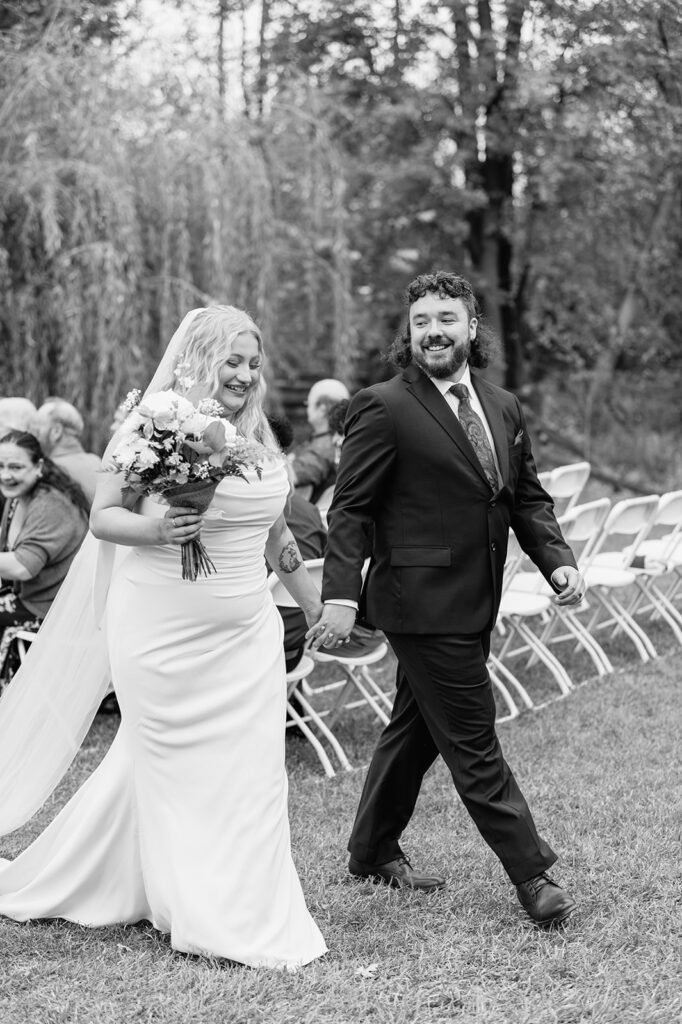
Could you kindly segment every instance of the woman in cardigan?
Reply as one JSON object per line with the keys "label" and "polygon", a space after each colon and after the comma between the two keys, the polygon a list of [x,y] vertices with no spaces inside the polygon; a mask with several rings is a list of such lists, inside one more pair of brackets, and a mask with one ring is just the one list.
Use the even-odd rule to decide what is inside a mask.
{"label": "woman in cardigan", "polygon": [[88,525],[88,505],[82,490],[44,454],[37,439],[30,432],[10,431],[0,438],[0,491],[5,501],[0,529],[0,631],[11,625],[38,625],[46,614],[87,531]]}

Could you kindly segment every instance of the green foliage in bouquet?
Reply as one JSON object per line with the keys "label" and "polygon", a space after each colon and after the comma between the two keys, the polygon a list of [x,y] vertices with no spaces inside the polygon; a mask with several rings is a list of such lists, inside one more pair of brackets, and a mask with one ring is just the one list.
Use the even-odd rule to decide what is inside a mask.
{"label": "green foliage in bouquet", "polygon": [[[140,392],[136,390],[129,394],[125,404],[128,414],[120,429],[118,442],[112,456],[112,470],[124,474],[123,495],[160,495],[171,504],[180,504],[202,514],[207,510],[219,482],[227,476],[239,476],[248,481],[247,470],[255,471],[260,479],[262,450],[238,434],[234,425],[221,416],[222,408],[218,402],[208,398],[194,406],[188,399],[171,390],[154,393],[140,400]],[[197,539],[182,544],[182,579],[196,580],[199,574],[208,575],[216,570],[202,542]]]}

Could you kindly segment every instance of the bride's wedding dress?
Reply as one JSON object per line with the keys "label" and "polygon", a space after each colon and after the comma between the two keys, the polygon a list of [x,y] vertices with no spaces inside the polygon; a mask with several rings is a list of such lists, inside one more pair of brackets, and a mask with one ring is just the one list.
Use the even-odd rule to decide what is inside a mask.
{"label": "bride's wedding dress", "polygon": [[[220,482],[200,534],[218,572],[193,582],[182,581],[178,546],[131,548],[115,571],[108,598],[106,623],[112,676],[122,713],[121,729],[101,764],[46,830],[14,861],[0,861],[0,913],[13,919],[62,918],[92,927],[146,919],[169,936],[176,950],[227,958],[251,966],[296,968],[326,953],[325,943],[307,909],[291,855],[284,756],[285,688],[281,622],[267,588],[264,549],[268,530],[284,506],[288,483],[282,464],[266,461],[261,480],[252,472]],[[142,513],[162,516],[168,507],[146,499]]]}

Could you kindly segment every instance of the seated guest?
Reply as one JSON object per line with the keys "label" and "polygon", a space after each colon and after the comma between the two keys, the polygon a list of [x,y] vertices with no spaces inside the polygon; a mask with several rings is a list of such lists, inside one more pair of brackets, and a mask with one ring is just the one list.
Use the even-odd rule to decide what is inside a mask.
{"label": "seated guest", "polygon": [[0,631],[11,625],[37,625],[44,618],[88,529],[89,506],[80,487],[44,454],[36,437],[28,432],[11,431],[0,438],[0,491],[5,501],[0,528],[0,575],[3,585],[0,591]]}
{"label": "seated guest", "polygon": [[81,442],[84,426],[83,418],[75,407],[63,399],[51,396],[38,410],[35,419],[34,432],[38,438],[44,453],[79,484],[90,504],[92,504],[101,466],[101,458],[94,453],[85,451]]}
{"label": "seated guest", "polygon": [[[295,490],[291,489],[284,512],[287,523],[298,545],[301,556],[305,560],[322,557],[326,541],[326,531],[318,508]],[[284,626],[284,644],[286,667],[287,672],[291,671],[299,662],[303,654],[307,626],[305,617],[301,609],[278,607]],[[287,452],[293,440],[293,431],[290,421],[283,417],[268,416],[268,420],[275,436],[283,452]]]}
{"label": "seated guest", "polygon": [[9,430],[17,430],[24,431],[29,430],[36,414],[36,406],[28,399],[15,396],[0,398],[0,436],[4,436]]}
{"label": "seated guest", "polygon": [[[36,414],[36,408],[32,402],[26,398],[13,396],[0,398],[0,437],[12,430],[18,430],[23,431],[31,429],[33,420]],[[0,515],[5,501],[0,494]]]}
{"label": "seated guest", "polygon": [[328,422],[335,448],[335,464],[338,465],[342,442],[343,444],[345,420],[349,404],[349,399],[344,399],[331,406],[328,412]]}
{"label": "seated guest", "polygon": [[315,383],[310,390],[307,399],[307,416],[311,429],[311,439],[293,449],[290,461],[295,475],[295,484],[297,488],[311,487],[310,500],[314,503],[327,487],[334,483],[336,476],[337,448],[328,418],[329,409],[337,402],[350,399],[348,388],[341,382],[334,379],[324,379]]}

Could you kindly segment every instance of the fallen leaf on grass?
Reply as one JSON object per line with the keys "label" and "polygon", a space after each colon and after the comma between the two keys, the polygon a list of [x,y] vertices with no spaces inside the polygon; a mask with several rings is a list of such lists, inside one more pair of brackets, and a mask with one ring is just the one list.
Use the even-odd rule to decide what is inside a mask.
{"label": "fallen leaf on grass", "polygon": [[379,964],[377,963],[373,963],[365,967],[359,967],[354,971],[355,975],[364,978],[373,978],[378,970]]}

